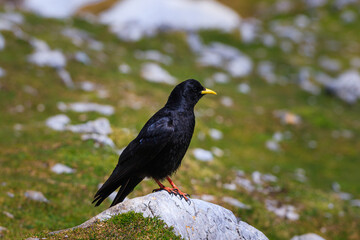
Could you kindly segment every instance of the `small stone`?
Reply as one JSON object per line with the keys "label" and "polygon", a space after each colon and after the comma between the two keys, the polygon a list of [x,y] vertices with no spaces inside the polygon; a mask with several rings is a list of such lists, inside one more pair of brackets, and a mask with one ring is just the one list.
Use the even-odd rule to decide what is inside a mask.
{"label": "small stone", "polygon": [[36,191],[29,190],[24,193],[24,195],[25,197],[35,201],[48,203],[49,201],[43,194],[43,193]]}
{"label": "small stone", "polygon": [[350,205],[354,207],[360,207],[360,199],[354,199],[350,201]]}
{"label": "small stone", "polygon": [[270,150],[275,152],[279,152],[281,150],[280,146],[277,141],[273,140],[268,140],[265,145],[266,145],[266,148]]}
{"label": "small stone", "polygon": [[11,198],[13,198],[15,195],[13,193],[9,192],[7,192],[7,195]]}
{"label": "small stone", "polygon": [[214,157],[213,158],[213,154],[209,151],[199,148],[195,148],[193,151],[194,157],[198,160],[207,162],[212,161]]}
{"label": "small stone", "polygon": [[59,163],[55,164],[51,169],[51,171],[57,174],[68,173],[66,174],[74,173],[75,171],[75,170],[63,164]]}
{"label": "small stone", "polygon": [[238,85],[238,92],[245,94],[248,94],[249,93],[251,89],[249,85],[246,83],[242,83]]}
{"label": "small stone", "polygon": [[223,184],[223,186],[225,189],[235,191],[237,189],[237,185],[234,183],[227,183]]}
{"label": "small stone", "polygon": [[172,85],[176,84],[176,78],[172,76],[164,69],[159,65],[155,63],[146,63],[142,65],[141,72],[141,76],[146,80],[152,82],[160,83],[164,83]]}
{"label": "small stone", "polygon": [[124,64],[120,64],[118,68],[119,71],[124,74],[129,74],[131,72],[131,68],[128,64],[122,63]]}
{"label": "small stone", "polygon": [[8,231],[8,229],[4,227],[0,226],[0,237],[4,235],[3,234],[7,231]]}
{"label": "small stone", "polygon": [[325,240],[325,239],[314,233],[308,233],[303,235],[297,236],[295,236],[290,239],[292,240]]}
{"label": "small stone", "polygon": [[220,101],[222,104],[223,105],[227,107],[229,107],[233,106],[234,102],[233,102],[232,98],[231,98],[227,96],[223,97],[220,99]]}
{"label": "small stone", "polygon": [[241,209],[251,209],[251,207],[250,206],[245,204],[234,198],[225,196],[225,197],[222,198],[222,202],[223,201],[231,205]]}
{"label": "small stone", "polygon": [[59,114],[59,115],[54,116],[47,119],[46,121],[46,125],[54,130],[59,131],[63,131],[66,129],[66,125],[70,123],[70,118],[63,114]]}
{"label": "small stone", "polygon": [[212,128],[212,129],[209,130],[209,133],[212,139],[217,140],[219,140],[223,138],[223,134],[220,130]]}
{"label": "small stone", "polygon": [[13,219],[14,217],[14,215],[6,211],[3,211],[4,215],[5,215],[9,218]]}
{"label": "small stone", "polygon": [[279,206],[279,202],[275,200],[266,200],[265,203],[266,208],[271,212],[280,217],[294,221],[299,219],[299,214],[295,212],[295,207],[291,205],[285,205]]}

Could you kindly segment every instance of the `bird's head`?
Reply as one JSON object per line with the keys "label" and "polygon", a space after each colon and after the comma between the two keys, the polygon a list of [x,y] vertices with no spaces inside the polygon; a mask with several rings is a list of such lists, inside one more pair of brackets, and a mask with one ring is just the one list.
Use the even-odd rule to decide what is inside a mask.
{"label": "bird's head", "polygon": [[180,106],[188,108],[193,108],[200,99],[202,97],[206,94],[215,94],[217,93],[212,90],[208,89],[204,87],[196,80],[192,79],[187,79],[189,80],[184,81],[176,86],[171,93],[168,100],[167,105],[176,107]]}

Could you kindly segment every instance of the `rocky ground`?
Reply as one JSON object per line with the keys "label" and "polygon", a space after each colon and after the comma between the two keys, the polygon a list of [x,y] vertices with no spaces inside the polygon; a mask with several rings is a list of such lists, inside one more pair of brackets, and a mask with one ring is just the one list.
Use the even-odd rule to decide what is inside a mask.
{"label": "rocky ground", "polygon": [[[146,120],[165,103],[167,96],[175,84],[188,78],[198,79],[206,86],[218,92],[218,97],[204,97],[196,107],[197,127],[189,151],[173,180],[193,197],[222,205],[234,211],[235,215],[262,231],[270,239],[288,239],[310,233],[315,233],[327,239],[359,239],[360,195],[358,165],[360,127],[358,99],[360,95],[360,46],[358,42],[359,5],[352,0],[285,1],[255,1],[246,5],[239,5],[225,0],[206,7],[186,1],[181,11],[174,11],[173,5],[163,5],[163,12],[175,14],[179,22],[160,15],[150,21],[139,19],[137,24],[126,27],[139,15],[129,1],[105,9],[96,17],[84,13],[80,5],[60,11],[64,15],[54,16],[39,7],[33,8],[34,0],[24,6],[0,5],[0,235],[8,239],[19,238],[43,230],[56,230],[77,225],[108,207],[92,208],[91,203],[93,195],[117,162],[117,155],[138,132]],[[195,9],[199,16],[213,16],[212,21],[181,25],[190,9]],[[129,197],[146,195],[156,186],[151,179],[139,185]],[[130,13],[118,19],[117,10]],[[151,9],[143,1],[137,0],[144,7],[151,13]]]}

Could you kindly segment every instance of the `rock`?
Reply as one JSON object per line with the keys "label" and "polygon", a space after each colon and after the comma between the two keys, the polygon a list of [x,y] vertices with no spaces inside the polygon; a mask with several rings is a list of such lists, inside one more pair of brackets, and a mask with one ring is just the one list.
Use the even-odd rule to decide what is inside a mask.
{"label": "rock", "polygon": [[0,66],[0,77],[2,77],[6,75],[6,71],[2,68]]}
{"label": "rock", "polygon": [[71,76],[69,72],[63,68],[59,68],[57,71],[57,73],[60,78],[65,85],[67,87],[72,89],[74,88],[74,84],[72,80]]}
{"label": "rock", "polygon": [[251,207],[250,206],[245,204],[234,198],[228,197],[226,196],[222,198],[222,202],[223,201],[233,206],[243,209],[251,209]]}
{"label": "rock", "polygon": [[63,164],[59,163],[55,164],[51,169],[52,172],[59,174],[66,173],[71,174],[69,173],[74,173],[75,171],[75,170]]}
{"label": "rock", "polygon": [[151,36],[155,34],[159,31],[178,30],[185,30],[191,32],[201,29],[218,29],[226,31],[236,28],[240,22],[240,17],[230,8],[216,1],[171,0],[173,1],[161,0],[127,0],[118,2],[112,7],[100,14],[100,21],[109,25],[111,30],[117,34],[122,39],[135,41],[140,39],[145,35]]}
{"label": "rock", "polygon": [[1,33],[0,34],[0,51],[4,49],[5,47],[5,39]]}
{"label": "rock", "polygon": [[230,211],[220,206],[197,199],[190,199],[189,203],[176,196],[171,195],[164,191],[160,191],[142,197],[134,198],[116,205],[106,210],[75,228],[85,228],[90,226],[97,221],[104,221],[116,215],[132,211],[143,213],[144,217],[153,217],[157,216],[165,222],[169,226],[173,226],[175,233],[186,239],[231,239],[254,240],[266,240],[268,239],[262,232],[242,221],[238,221],[234,214]]}
{"label": "rock", "polygon": [[14,215],[6,211],[3,211],[3,214],[7,216],[9,218],[13,219],[14,217]]}
{"label": "rock", "polygon": [[212,128],[212,129],[209,130],[209,135],[210,135],[212,139],[217,140],[219,140],[223,138],[223,134],[220,130]]}
{"label": "rock", "polygon": [[325,84],[325,87],[328,92],[333,94],[335,95],[346,102],[350,104],[354,104],[360,97],[360,74],[358,71],[354,70],[349,70],[339,75],[339,77],[335,80],[329,83]]}
{"label": "rock", "polygon": [[165,55],[160,52],[156,50],[150,50],[144,51],[136,50],[134,54],[135,58],[145,60],[150,60],[154,61],[168,65],[172,63],[172,58],[169,56]]}
{"label": "rock", "polygon": [[131,72],[131,68],[128,64],[122,63],[124,64],[120,64],[118,68],[121,73],[126,74],[130,73]]}
{"label": "rock", "polygon": [[0,226],[0,237],[2,237],[5,231],[6,233],[7,229],[8,228]]}
{"label": "rock", "polygon": [[83,124],[71,125],[67,126],[66,129],[72,131],[72,132],[83,133],[96,133],[102,135],[106,135],[111,133],[112,131],[110,124],[108,119],[104,118],[98,118],[98,119],[91,121],[89,121]]}
{"label": "rock", "polygon": [[24,195],[25,197],[35,201],[42,202],[44,202],[48,203],[49,201],[43,194],[43,193],[36,191],[29,190],[24,193]]}
{"label": "rock", "polygon": [[199,148],[195,148],[193,151],[193,153],[196,159],[199,159],[197,160],[208,162],[213,160],[213,156],[212,152]]}
{"label": "rock", "polygon": [[176,83],[176,78],[172,76],[164,69],[159,65],[155,63],[145,63],[142,65],[141,72],[141,76],[148,81],[153,82],[160,83],[164,83],[168,84],[173,85]]}
{"label": "rock", "polygon": [[298,236],[294,236],[294,237],[290,239],[292,240],[325,240],[325,239],[316,234],[312,233],[308,233],[303,235]]}
{"label": "rock", "polygon": [[299,214],[295,212],[295,207],[291,205],[283,205],[279,206],[279,202],[275,200],[266,200],[265,203],[266,207],[269,211],[282,218],[288,219],[294,221],[299,219]]}
{"label": "rock", "polygon": [[115,144],[114,144],[113,140],[106,135],[94,133],[89,133],[91,134],[85,134],[81,136],[81,139],[85,141],[88,140],[93,140],[98,144],[103,145],[107,145],[113,148],[115,148]]}
{"label": "rock", "polygon": [[66,129],[66,125],[70,123],[70,118],[63,114],[59,114],[52,117],[49,117],[46,121],[46,125],[50,128],[57,131],[63,131]]}
{"label": "rock", "polygon": [[105,105],[96,103],[84,102],[78,102],[66,104],[62,102],[59,102],[58,105],[58,109],[62,111],[66,111],[69,110],[82,113],[87,112],[96,112],[107,116],[112,115],[114,114],[115,110],[113,106],[109,105]]}
{"label": "rock", "polygon": [[360,199],[354,199],[350,201],[350,205],[354,207],[359,207],[360,209]]}

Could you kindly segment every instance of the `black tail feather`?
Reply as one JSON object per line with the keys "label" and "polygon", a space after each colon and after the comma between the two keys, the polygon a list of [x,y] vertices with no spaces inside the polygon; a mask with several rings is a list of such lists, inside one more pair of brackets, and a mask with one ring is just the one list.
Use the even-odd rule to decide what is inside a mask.
{"label": "black tail feather", "polygon": [[127,180],[126,184],[123,184],[116,196],[110,207],[111,207],[123,201],[127,195],[131,193],[136,186],[137,185],[144,179],[139,177],[133,176]]}

